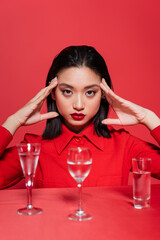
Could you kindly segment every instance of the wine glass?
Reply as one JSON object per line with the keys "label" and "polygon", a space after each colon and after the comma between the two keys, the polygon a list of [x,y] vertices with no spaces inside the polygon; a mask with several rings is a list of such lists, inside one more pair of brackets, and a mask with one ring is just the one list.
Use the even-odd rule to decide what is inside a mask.
{"label": "wine glass", "polygon": [[39,157],[40,150],[41,146],[39,143],[21,143],[17,145],[17,148],[20,160],[21,165],[25,179],[27,191],[27,207],[20,209],[16,212],[21,215],[33,215],[38,214],[42,212],[42,209],[33,207],[32,202],[32,191],[33,181],[35,174],[36,169]]}
{"label": "wine glass", "polygon": [[82,183],[84,180],[88,175],[90,171],[92,162],[91,152],[89,148],[77,147],[79,148],[72,148],[68,150],[68,157],[67,161],[69,172],[74,179],[76,180],[78,189],[79,189],[79,199],[78,208],[76,212],[68,216],[69,219],[72,220],[78,221],[89,220],[93,217],[92,216],[84,212],[82,205]]}

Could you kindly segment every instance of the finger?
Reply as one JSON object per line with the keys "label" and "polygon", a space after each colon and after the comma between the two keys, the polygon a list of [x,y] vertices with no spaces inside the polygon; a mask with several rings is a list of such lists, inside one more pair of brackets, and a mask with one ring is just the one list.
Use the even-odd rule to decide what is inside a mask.
{"label": "finger", "polygon": [[56,87],[58,83],[57,82],[57,77],[53,79],[48,87],[46,87],[46,92],[45,90],[44,95],[45,99],[52,91],[54,87],[55,88]]}
{"label": "finger", "polygon": [[102,78],[102,82],[101,82],[105,87],[107,91],[110,91],[111,89],[108,85],[104,78]]}
{"label": "finger", "polygon": [[100,86],[105,93],[110,94],[111,92],[111,95],[116,96],[116,95],[107,84],[104,78],[103,77],[101,84],[100,82]]}
{"label": "finger", "polygon": [[57,77],[56,77],[53,79],[52,80],[49,85],[49,86],[46,87],[44,92],[43,95],[44,99],[50,94],[54,87],[55,88],[57,85]]}
{"label": "finger", "polygon": [[110,97],[109,93],[110,89],[106,88],[106,86],[105,86],[101,83],[100,82],[100,86],[102,90],[103,91],[102,96],[106,96],[105,97],[109,103],[110,104],[112,104],[112,100],[113,102],[112,97]]}
{"label": "finger", "polygon": [[55,77],[55,78],[51,80],[48,86],[49,89],[53,89],[57,84],[57,77]]}
{"label": "finger", "polygon": [[60,115],[56,112],[47,112],[49,113],[41,114],[41,120],[44,120],[54,118]]}
{"label": "finger", "polygon": [[37,99],[41,96],[47,97],[50,93],[55,86],[56,88],[57,82],[57,77],[56,77],[53,79],[52,80],[48,86],[40,90],[35,97],[32,98],[31,101],[35,101]]}
{"label": "finger", "polygon": [[57,85],[57,80],[54,80],[49,86],[43,89],[32,99],[31,99],[29,103],[33,103],[33,101],[36,105],[40,104],[43,105],[43,103],[48,96],[51,92],[53,88]]}
{"label": "finger", "polygon": [[126,101],[126,100],[122,98],[113,92],[111,88],[109,87],[104,79],[103,78],[101,84],[100,82],[100,87],[101,87],[105,94],[105,96],[109,102],[110,103],[114,100],[118,101],[122,103],[122,102]]}
{"label": "finger", "polygon": [[102,124],[109,125],[122,125],[119,119],[108,119],[110,118],[102,120]]}

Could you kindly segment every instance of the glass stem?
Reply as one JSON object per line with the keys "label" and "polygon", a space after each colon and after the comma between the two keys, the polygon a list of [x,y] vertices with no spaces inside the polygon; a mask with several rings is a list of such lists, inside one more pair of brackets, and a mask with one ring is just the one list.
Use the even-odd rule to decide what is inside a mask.
{"label": "glass stem", "polygon": [[78,186],[79,192],[79,196],[78,209],[77,211],[80,213],[83,213],[82,200],[82,184],[80,183],[76,186]]}
{"label": "glass stem", "polygon": [[32,177],[28,177],[26,180],[27,195],[27,208],[29,209],[33,208],[32,203],[32,189],[33,181]]}

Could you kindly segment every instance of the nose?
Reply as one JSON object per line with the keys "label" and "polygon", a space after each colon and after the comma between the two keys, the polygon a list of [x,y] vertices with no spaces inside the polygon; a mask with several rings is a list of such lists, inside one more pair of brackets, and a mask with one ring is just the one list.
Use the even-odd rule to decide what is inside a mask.
{"label": "nose", "polygon": [[83,96],[79,94],[80,95],[75,96],[73,106],[74,109],[79,111],[84,109],[84,105]]}

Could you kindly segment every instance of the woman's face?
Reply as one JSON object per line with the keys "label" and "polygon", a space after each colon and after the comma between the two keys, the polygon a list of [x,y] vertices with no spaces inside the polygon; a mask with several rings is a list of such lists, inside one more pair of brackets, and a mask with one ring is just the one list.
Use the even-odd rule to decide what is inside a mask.
{"label": "woman's face", "polygon": [[101,81],[100,76],[94,72],[94,71],[87,67],[71,67],[61,71],[57,76],[58,80],[58,84],[52,96],[56,103],[59,112],[62,116],[65,124],[70,130],[74,132],[79,133],[88,126],[92,118],[95,116],[99,109],[101,100],[101,90],[99,85]]}

